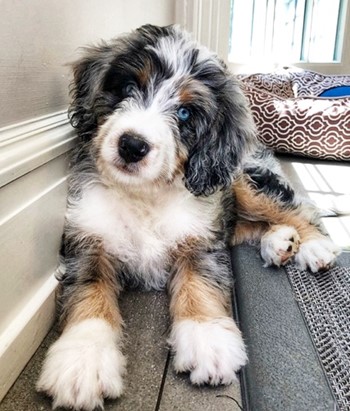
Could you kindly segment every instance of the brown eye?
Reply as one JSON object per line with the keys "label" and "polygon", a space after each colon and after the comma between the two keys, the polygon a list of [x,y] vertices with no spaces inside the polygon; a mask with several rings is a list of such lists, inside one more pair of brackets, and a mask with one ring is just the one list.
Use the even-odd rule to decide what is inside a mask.
{"label": "brown eye", "polygon": [[123,89],[123,96],[126,97],[130,97],[134,94],[137,89],[137,87],[136,83],[132,82],[129,82]]}

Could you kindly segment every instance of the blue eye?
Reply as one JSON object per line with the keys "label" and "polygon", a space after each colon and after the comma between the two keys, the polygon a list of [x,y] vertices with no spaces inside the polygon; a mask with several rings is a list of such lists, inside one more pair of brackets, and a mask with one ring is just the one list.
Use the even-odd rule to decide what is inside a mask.
{"label": "blue eye", "polygon": [[184,107],[180,107],[177,111],[177,117],[182,121],[186,121],[188,120],[190,116],[190,110]]}

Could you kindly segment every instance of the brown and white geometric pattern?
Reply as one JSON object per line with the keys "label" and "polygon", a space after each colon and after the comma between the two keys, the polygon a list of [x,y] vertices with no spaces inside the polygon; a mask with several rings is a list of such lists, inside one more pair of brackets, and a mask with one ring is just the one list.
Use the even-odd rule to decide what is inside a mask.
{"label": "brown and white geometric pattern", "polygon": [[311,71],[304,70],[300,71],[290,72],[290,78],[292,85],[293,92],[295,97],[318,96],[327,90],[335,87],[342,86],[350,86],[350,75],[326,75],[319,73]]}
{"label": "brown and white geometric pattern", "polygon": [[291,153],[299,155],[324,159],[350,161],[350,98],[315,98],[311,97],[301,98],[283,98],[254,87],[247,83],[242,83],[241,86],[250,103],[251,110],[257,127],[258,137],[264,144],[278,152]]}
{"label": "brown and white geometric pattern", "polygon": [[290,74],[287,70],[280,71],[271,73],[260,73],[248,75],[237,75],[240,81],[246,84],[256,88],[260,90],[263,90],[281,97],[287,98],[294,97]]}

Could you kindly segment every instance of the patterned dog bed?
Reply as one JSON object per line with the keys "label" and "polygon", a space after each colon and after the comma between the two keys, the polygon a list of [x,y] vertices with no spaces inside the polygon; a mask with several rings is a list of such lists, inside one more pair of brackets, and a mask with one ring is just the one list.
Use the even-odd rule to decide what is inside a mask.
{"label": "patterned dog bed", "polygon": [[350,97],[327,98],[318,96],[328,89],[340,86],[350,86],[350,76],[327,76],[309,71],[301,72],[286,71],[281,73],[259,74],[248,76],[240,76],[243,90],[249,100],[251,108],[258,129],[258,137],[264,144],[278,152],[295,154],[305,156],[324,159],[350,161]]}

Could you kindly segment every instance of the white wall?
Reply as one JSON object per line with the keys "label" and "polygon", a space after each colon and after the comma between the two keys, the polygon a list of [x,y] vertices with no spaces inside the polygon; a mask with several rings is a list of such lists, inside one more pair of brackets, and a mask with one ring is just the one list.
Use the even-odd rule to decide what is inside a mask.
{"label": "white wall", "polygon": [[53,275],[57,265],[58,248],[63,225],[66,195],[67,154],[75,142],[75,134],[67,122],[68,86],[71,79],[69,67],[65,64],[74,61],[78,55],[77,48],[88,43],[95,42],[102,38],[107,39],[147,23],[166,25],[174,22],[175,0],[1,0],[0,5],[0,128],[0,204],[0,400],[9,388],[44,336],[52,323],[54,303],[53,296],[56,283]]}
{"label": "white wall", "polygon": [[0,5],[0,14],[1,18],[0,31],[1,57],[0,62],[0,127],[10,124],[64,109],[68,101],[67,94],[69,78],[69,68],[63,64],[73,61],[76,57],[77,48],[88,43],[97,41],[101,38],[107,39],[146,23],[162,25],[172,24],[174,17],[174,0],[10,0],[1,0]]}

